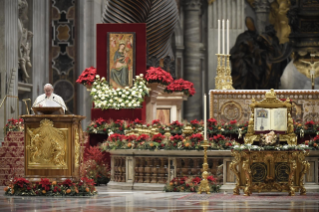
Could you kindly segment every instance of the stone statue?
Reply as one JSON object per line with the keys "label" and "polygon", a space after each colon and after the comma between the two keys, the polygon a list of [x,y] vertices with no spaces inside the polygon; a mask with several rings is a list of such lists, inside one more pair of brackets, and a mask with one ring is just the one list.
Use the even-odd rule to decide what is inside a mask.
{"label": "stone statue", "polygon": [[18,60],[19,66],[19,71],[21,71],[23,76],[23,81],[27,83],[29,76],[28,71],[32,66],[30,59],[30,53],[32,46],[32,42],[33,33],[26,28],[25,24],[28,20],[27,15],[28,3],[24,0],[19,0],[18,8],[19,12],[18,25],[18,54],[19,62]]}

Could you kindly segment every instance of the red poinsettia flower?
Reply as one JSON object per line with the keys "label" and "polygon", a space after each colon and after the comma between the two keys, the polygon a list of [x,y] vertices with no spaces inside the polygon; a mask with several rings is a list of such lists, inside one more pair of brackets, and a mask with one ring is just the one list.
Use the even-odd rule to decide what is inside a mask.
{"label": "red poinsettia flower", "polygon": [[170,126],[178,127],[182,127],[184,125],[182,124],[178,121],[175,121],[171,123]]}
{"label": "red poinsettia flower", "polygon": [[92,67],[87,68],[84,70],[76,81],[76,82],[81,84],[92,85],[94,81],[96,74],[97,73],[95,68],[91,66]]}
{"label": "red poinsettia flower", "polygon": [[73,182],[69,179],[66,179],[66,180],[62,182],[62,186],[63,185],[67,187],[70,187],[74,185],[74,183],[71,183]]}
{"label": "red poinsettia flower", "polygon": [[44,178],[45,179],[41,178],[41,182],[40,180],[39,185],[41,185],[44,190],[49,191],[50,189],[51,184],[49,180],[50,179]]}
{"label": "red poinsettia flower", "polygon": [[81,179],[86,185],[90,186],[94,186],[96,184],[93,179],[90,179],[86,177],[82,177]]}
{"label": "red poinsettia flower", "polygon": [[95,122],[100,125],[101,125],[106,122],[103,118],[99,117],[101,118],[98,118]]}
{"label": "red poinsettia flower", "polygon": [[190,138],[192,141],[199,142],[203,141],[203,135],[200,133],[196,133],[198,134],[192,134]]}
{"label": "red poinsettia flower", "polygon": [[156,67],[151,67],[145,72],[147,72],[145,78],[148,82],[152,83],[153,82],[158,82],[167,85],[174,81],[170,73],[164,70],[159,67],[155,68]]}
{"label": "red poinsettia flower", "polygon": [[137,137],[137,141],[139,142],[143,142],[149,140],[150,136],[149,138],[149,135],[145,134],[141,134],[141,135]]}
{"label": "red poinsettia flower", "polygon": [[129,142],[136,141],[137,140],[137,136],[135,135],[131,135],[127,136],[124,136],[124,139]]}
{"label": "red poinsettia flower", "polygon": [[213,136],[213,140],[217,141],[217,142],[221,140],[225,140],[225,136],[224,136],[220,134],[219,134],[215,136]]}
{"label": "red poinsettia flower", "polygon": [[24,178],[15,178],[13,182],[13,184],[17,185],[22,188],[23,188],[25,184],[28,185],[30,184],[30,182]]}
{"label": "red poinsettia flower", "polygon": [[161,141],[166,137],[164,136],[160,133],[157,134],[153,135],[152,139],[151,140],[155,142],[161,143]]}
{"label": "red poinsettia flower", "polygon": [[316,142],[319,140],[319,135],[316,135],[313,140]]}
{"label": "red poinsettia flower", "polygon": [[217,124],[217,120],[213,118],[209,118],[211,119],[208,119],[208,123],[209,125],[213,125],[216,126]]}
{"label": "red poinsettia flower", "polygon": [[201,182],[201,178],[197,177],[195,177],[192,181],[193,183],[197,183],[197,184]]}
{"label": "red poinsettia flower", "polygon": [[160,125],[160,120],[156,119],[158,120],[153,120],[152,123],[152,125]]}
{"label": "red poinsettia flower", "polygon": [[314,121],[309,121],[304,124],[308,127],[311,127],[315,124]]}
{"label": "red poinsettia flower", "polygon": [[237,124],[237,120],[231,120],[230,123],[230,125],[233,125]]}
{"label": "red poinsettia flower", "polygon": [[124,136],[123,138],[123,135],[115,133],[113,134],[111,134],[108,138],[108,140],[114,142],[123,140]]}
{"label": "red poinsettia flower", "polygon": [[190,121],[191,125],[198,125],[199,124],[199,120],[198,122],[196,118],[195,120]]}
{"label": "red poinsettia flower", "polygon": [[212,176],[208,176],[207,179],[207,180],[212,182],[216,182],[217,179]]}
{"label": "red poinsettia flower", "polygon": [[171,136],[170,139],[171,141],[180,142],[178,141],[183,141],[184,137],[181,135],[173,135],[175,136]]}
{"label": "red poinsettia flower", "polygon": [[165,90],[168,92],[183,92],[187,95],[192,96],[196,93],[194,86],[194,84],[188,81],[182,79],[179,79],[175,80],[170,84],[167,86]]}
{"label": "red poinsettia flower", "polygon": [[137,118],[134,120],[134,124],[142,124],[142,121]]}

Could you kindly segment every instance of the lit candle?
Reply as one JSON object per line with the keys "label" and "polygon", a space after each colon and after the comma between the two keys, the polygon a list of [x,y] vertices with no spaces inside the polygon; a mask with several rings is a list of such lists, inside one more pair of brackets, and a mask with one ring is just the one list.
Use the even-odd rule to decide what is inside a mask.
{"label": "lit candle", "polygon": [[204,140],[207,140],[207,107],[206,109],[207,101],[207,97],[205,93],[204,95]]}
{"label": "lit candle", "polygon": [[229,20],[227,20],[227,54],[229,54]]}
{"label": "lit candle", "polygon": [[220,54],[220,26],[221,28],[220,24],[220,20],[218,20],[218,54]]}
{"label": "lit candle", "polygon": [[225,22],[223,18],[222,23],[222,51],[224,55],[225,53]]}

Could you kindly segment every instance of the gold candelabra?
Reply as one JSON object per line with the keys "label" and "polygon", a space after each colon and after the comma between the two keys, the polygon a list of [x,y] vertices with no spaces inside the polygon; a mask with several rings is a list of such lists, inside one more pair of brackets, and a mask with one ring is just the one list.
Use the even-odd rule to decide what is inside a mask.
{"label": "gold candelabra", "polygon": [[231,72],[230,63],[230,59],[229,61],[230,55],[228,54],[216,54],[217,56],[217,75],[215,78],[215,89],[224,90],[233,90]]}
{"label": "gold candelabra", "polygon": [[198,190],[198,194],[202,194],[200,193],[205,192],[208,194],[210,194],[210,189],[209,184],[207,178],[209,174],[208,173],[207,153],[207,149],[209,146],[206,139],[205,138],[203,145],[201,145],[204,149],[204,155],[203,168],[202,179]]}

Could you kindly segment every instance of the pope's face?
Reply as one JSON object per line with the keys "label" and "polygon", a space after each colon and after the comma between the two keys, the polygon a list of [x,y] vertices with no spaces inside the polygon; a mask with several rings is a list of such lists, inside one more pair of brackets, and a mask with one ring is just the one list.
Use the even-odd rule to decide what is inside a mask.
{"label": "pope's face", "polygon": [[48,86],[44,88],[44,91],[47,97],[50,97],[53,92],[53,88],[52,88],[49,86]]}

